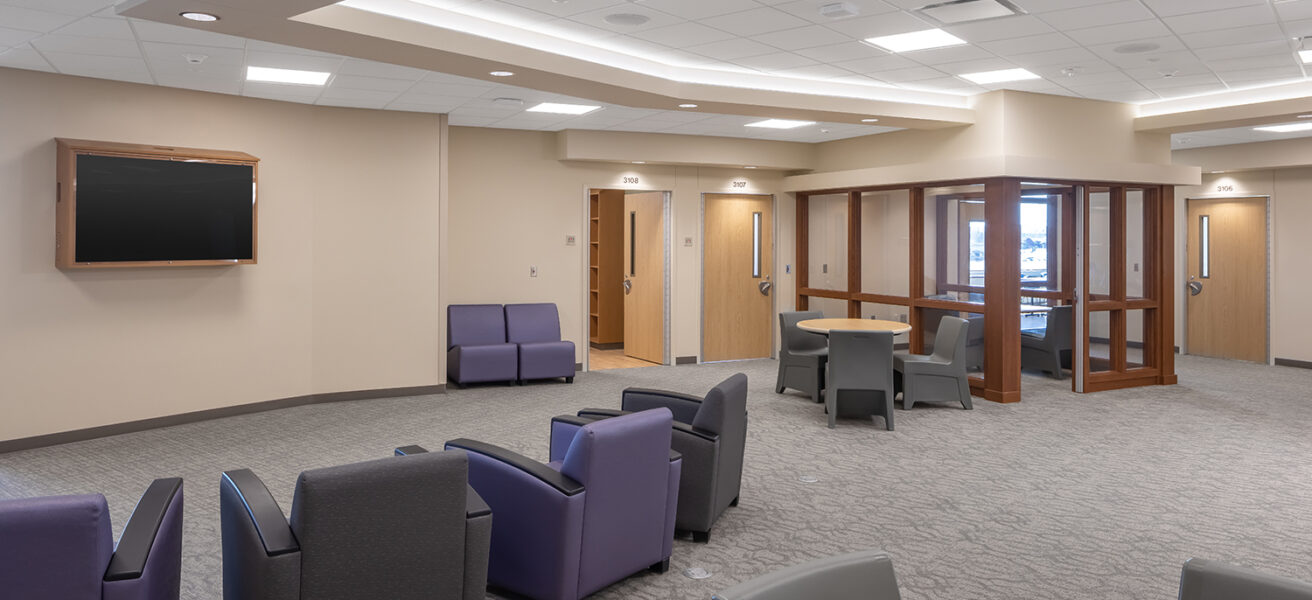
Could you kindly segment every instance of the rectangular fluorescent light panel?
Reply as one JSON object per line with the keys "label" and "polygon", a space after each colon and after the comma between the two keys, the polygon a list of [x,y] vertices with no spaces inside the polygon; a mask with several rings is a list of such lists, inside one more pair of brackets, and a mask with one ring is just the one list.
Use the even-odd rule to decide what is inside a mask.
{"label": "rectangular fluorescent light panel", "polygon": [[1298,54],[1300,58],[1303,63],[1312,63],[1312,50],[1299,50]]}
{"label": "rectangular fluorescent light panel", "polygon": [[582,115],[600,109],[600,106],[543,102],[527,109],[527,112],[533,112],[574,115]]}
{"label": "rectangular fluorescent light panel", "polygon": [[249,66],[247,72],[247,81],[323,86],[332,73],[323,72]]}
{"label": "rectangular fluorescent light panel", "polygon": [[813,125],[817,123],[813,121],[783,120],[785,119],[770,119],[746,124],[747,127],[756,127],[778,129],[791,129],[804,126]]}
{"label": "rectangular fluorescent light panel", "polygon": [[1257,127],[1253,128],[1255,131],[1274,132],[1282,133],[1302,131],[1312,130],[1312,123],[1296,123],[1294,124],[1289,124],[1270,126]]}
{"label": "rectangular fluorescent light panel", "polygon": [[886,36],[868,38],[863,41],[870,44],[894,53],[966,44],[968,42],[940,29],[925,30]]}
{"label": "rectangular fluorescent light panel", "polygon": [[965,74],[959,76],[977,84],[987,84],[1026,80],[1036,79],[1040,78],[1040,76],[1022,68],[1009,69]]}

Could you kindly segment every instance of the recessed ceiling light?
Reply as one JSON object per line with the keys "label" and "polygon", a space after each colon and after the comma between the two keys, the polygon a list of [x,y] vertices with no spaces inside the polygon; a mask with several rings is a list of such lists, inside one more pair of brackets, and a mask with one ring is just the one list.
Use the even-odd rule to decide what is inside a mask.
{"label": "recessed ceiling light", "polygon": [[633,165],[634,164],[646,164],[646,161],[631,161]]}
{"label": "recessed ceiling light", "polygon": [[629,13],[617,13],[604,16],[604,21],[612,25],[627,26],[637,26],[642,25],[650,21],[650,17],[641,14]]}
{"label": "recessed ceiling light", "polygon": [[491,71],[489,75],[497,77],[507,77],[515,75],[513,72],[501,70]]}
{"label": "recessed ceiling light", "polygon": [[977,84],[986,84],[1025,80],[1038,79],[1040,76],[1025,69],[1021,68],[1010,69],[982,72],[963,74],[959,76]]}
{"label": "recessed ceiling light", "polygon": [[529,112],[536,112],[557,114],[578,115],[585,114],[600,109],[600,106],[543,102],[526,110]]}
{"label": "recessed ceiling light", "polygon": [[1299,50],[1298,54],[1300,58],[1303,63],[1312,63],[1312,50]]}
{"label": "recessed ceiling light", "polygon": [[697,106],[699,105],[692,103],[684,103],[678,105],[679,108],[690,109],[699,107]]}
{"label": "recessed ceiling light", "polygon": [[1209,174],[1221,174],[1226,172],[1221,170],[1217,170],[1215,171],[1209,171]]}
{"label": "recessed ceiling light", "polygon": [[877,122],[880,120],[876,118],[867,118],[865,119],[861,119],[862,124],[863,123],[872,123]]}
{"label": "recessed ceiling light", "polygon": [[747,169],[757,169],[757,167],[755,166],[745,166],[742,168]]}
{"label": "recessed ceiling light", "polygon": [[1312,123],[1296,123],[1292,124],[1286,124],[1270,126],[1254,127],[1253,130],[1257,131],[1282,133],[1302,131],[1312,130]]}
{"label": "recessed ceiling light", "polygon": [[1113,48],[1113,52],[1121,54],[1135,54],[1153,51],[1160,48],[1160,44],[1149,42],[1135,42],[1121,45]]}
{"label": "recessed ceiling light", "polygon": [[179,13],[181,17],[190,20],[201,22],[213,22],[219,20],[219,16],[208,13],[187,11]]}
{"label": "recessed ceiling light", "polygon": [[1312,118],[1312,114],[1300,114],[1302,115],[1297,115],[1297,118],[1302,119]]}
{"label": "recessed ceiling light", "polygon": [[966,44],[968,42],[940,29],[925,30],[886,36],[868,38],[863,41],[891,52],[904,52]]}
{"label": "recessed ceiling light", "polygon": [[765,120],[746,124],[747,127],[754,127],[780,129],[788,129],[817,124],[813,121],[806,121],[775,119],[769,119]]}
{"label": "recessed ceiling light", "polygon": [[950,0],[922,7],[914,11],[941,23],[954,24],[1024,14],[1021,10],[1005,0]]}
{"label": "recessed ceiling light", "polygon": [[247,72],[247,81],[323,86],[332,73],[326,72],[273,68],[249,66]]}

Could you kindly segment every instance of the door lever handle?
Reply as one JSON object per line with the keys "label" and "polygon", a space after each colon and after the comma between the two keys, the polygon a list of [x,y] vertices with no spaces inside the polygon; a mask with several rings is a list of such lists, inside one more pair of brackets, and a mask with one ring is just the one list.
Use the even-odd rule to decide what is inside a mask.
{"label": "door lever handle", "polygon": [[625,279],[622,284],[626,295],[630,294],[632,287],[632,283],[630,279]]}
{"label": "door lever handle", "polygon": [[761,281],[758,285],[759,290],[762,295],[768,296],[770,290],[772,286],[772,283],[768,281]]}
{"label": "door lever handle", "polygon": [[1190,296],[1196,296],[1200,294],[1203,288],[1202,282],[1194,280],[1196,281],[1190,281],[1187,286]]}

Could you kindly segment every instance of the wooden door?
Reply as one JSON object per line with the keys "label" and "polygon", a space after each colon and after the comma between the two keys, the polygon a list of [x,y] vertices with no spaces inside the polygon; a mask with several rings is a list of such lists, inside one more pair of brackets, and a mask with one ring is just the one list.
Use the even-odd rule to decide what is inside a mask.
{"label": "wooden door", "polygon": [[1266,363],[1268,346],[1267,335],[1267,229],[1266,200],[1262,198],[1188,200],[1187,283],[1187,353],[1199,355]]}
{"label": "wooden door", "polygon": [[718,361],[769,357],[772,349],[773,319],[773,246],[772,197],[756,195],[741,196],[709,194],[705,196],[703,290],[703,361]]}
{"label": "wooden door", "polygon": [[625,275],[624,318],[624,355],[656,363],[664,363],[665,263],[665,241],[664,192],[644,192],[625,195],[624,271]]}

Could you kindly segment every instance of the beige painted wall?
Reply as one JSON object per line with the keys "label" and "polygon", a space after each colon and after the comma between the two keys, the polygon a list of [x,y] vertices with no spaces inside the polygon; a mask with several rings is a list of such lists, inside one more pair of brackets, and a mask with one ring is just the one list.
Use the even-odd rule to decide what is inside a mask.
{"label": "beige painted wall", "polygon": [[[558,160],[557,133],[499,129],[452,127],[450,131],[448,272],[446,300],[451,303],[555,302],[560,310],[563,337],[575,342],[577,361],[584,361],[586,346],[586,190],[590,188],[671,191],[672,254],[670,283],[671,349],[674,357],[700,356],[701,308],[701,193],[755,193],[776,195],[776,309],[791,310],[795,290],[792,273],[784,274],[783,267],[793,261],[794,199],[777,193],[781,175],[776,171]],[[566,245],[566,235],[576,236],[575,246]],[[538,267],[538,278],[530,277],[530,266]],[[638,183],[625,183],[625,178],[637,178]],[[734,181],[745,182],[744,187],[734,187]]]}
{"label": "beige painted wall", "polygon": [[[1176,284],[1178,289],[1176,337],[1185,348],[1184,287],[1186,283],[1187,198],[1204,197],[1269,196],[1270,252],[1271,354],[1273,358],[1312,361],[1312,341],[1306,334],[1312,330],[1312,313],[1308,313],[1306,299],[1312,295],[1312,282],[1306,277],[1308,256],[1312,256],[1312,239],[1306,233],[1312,217],[1312,166],[1301,167],[1204,174],[1202,186],[1176,187]],[[1229,162],[1251,164],[1255,156],[1280,157],[1280,153],[1269,153],[1264,144],[1245,144],[1224,148],[1220,147],[1176,152],[1176,161],[1220,167]],[[1312,156],[1312,140],[1288,140],[1271,144]],[[1302,145],[1288,144],[1295,141],[1301,141]]]}
{"label": "beige painted wall", "polygon": [[[0,241],[6,250],[0,253],[0,411],[0,440],[322,392],[440,384],[438,367],[437,204],[440,121],[439,116],[317,107],[0,68]],[[62,272],[54,267],[55,137],[240,150],[260,157],[259,265],[214,268],[132,269]]]}

